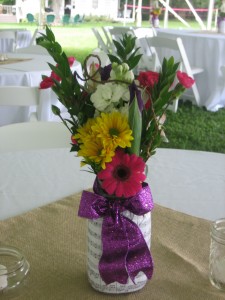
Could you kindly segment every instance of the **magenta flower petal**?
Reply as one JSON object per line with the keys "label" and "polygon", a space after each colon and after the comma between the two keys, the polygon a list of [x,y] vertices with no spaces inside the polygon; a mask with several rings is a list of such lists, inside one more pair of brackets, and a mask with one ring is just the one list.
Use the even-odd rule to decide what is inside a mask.
{"label": "magenta flower petal", "polygon": [[142,158],[134,154],[130,155],[125,153],[121,150],[117,150],[115,155],[112,159],[112,161],[106,164],[106,168],[98,173],[97,176],[102,182],[102,188],[110,195],[114,195],[117,197],[131,197],[140,191],[142,187],[142,183],[146,177],[144,173],[145,168],[145,164]]}

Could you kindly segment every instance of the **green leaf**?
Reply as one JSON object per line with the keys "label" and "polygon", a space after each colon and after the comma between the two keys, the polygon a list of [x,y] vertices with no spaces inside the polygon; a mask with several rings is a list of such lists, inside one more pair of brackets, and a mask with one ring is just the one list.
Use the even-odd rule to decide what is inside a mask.
{"label": "green leaf", "polygon": [[46,35],[48,39],[53,41],[54,43],[55,41],[55,37],[51,29],[47,26],[46,27]]}
{"label": "green leaf", "polygon": [[119,58],[111,54],[108,54],[109,60],[110,58],[111,63],[115,62],[119,64],[123,63],[122,62]]}
{"label": "green leaf", "polygon": [[116,47],[117,51],[117,55],[124,60],[126,59],[126,54],[125,50],[121,44],[115,40],[113,40],[113,42]]}
{"label": "green leaf", "polygon": [[59,108],[57,106],[53,105],[52,106],[52,110],[53,114],[57,115],[58,117],[61,113],[61,112]]}
{"label": "green leaf", "polygon": [[139,156],[140,154],[141,133],[142,129],[142,118],[138,105],[137,98],[135,97],[131,104],[129,108],[129,120],[128,120],[130,127],[132,131],[132,135],[134,139],[132,142],[131,149],[130,147],[130,152]]}
{"label": "green leaf", "polygon": [[135,68],[138,64],[142,56],[142,54],[135,56],[130,62],[128,65],[129,65],[129,67],[131,70]]}

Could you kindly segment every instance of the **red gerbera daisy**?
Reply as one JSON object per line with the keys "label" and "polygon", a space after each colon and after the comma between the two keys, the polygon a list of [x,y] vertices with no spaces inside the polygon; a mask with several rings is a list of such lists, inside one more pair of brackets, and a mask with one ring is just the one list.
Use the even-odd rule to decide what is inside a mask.
{"label": "red gerbera daisy", "polygon": [[139,192],[142,188],[142,183],[146,177],[144,173],[145,164],[142,158],[134,154],[130,155],[125,153],[122,150],[118,150],[110,163],[106,163],[106,168],[98,173],[97,177],[102,181],[102,188],[110,195],[114,195],[118,197],[125,197],[127,198],[133,196]]}

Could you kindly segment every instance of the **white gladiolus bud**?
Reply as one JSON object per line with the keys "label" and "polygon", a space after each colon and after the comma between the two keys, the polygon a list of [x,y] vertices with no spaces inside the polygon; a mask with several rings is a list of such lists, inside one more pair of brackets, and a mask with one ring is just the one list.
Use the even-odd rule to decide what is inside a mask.
{"label": "white gladiolus bud", "polygon": [[134,79],[134,73],[132,71],[128,71],[128,73],[127,71],[124,77],[124,79],[126,82],[130,82],[131,83]]}
{"label": "white gladiolus bud", "polygon": [[132,71],[130,69],[129,71],[129,66],[125,63],[119,65],[115,63],[116,64],[112,64],[112,69],[110,74],[110,78],[113,80],[119,80],[124,81],[130,83],[134,80],[134,75]]}
{"label": "white gladiolus bud", "polygon": [[124,73],[125,72],[129,71],[129,67],[128,64],[124,63],[122,64],[123,68]]}

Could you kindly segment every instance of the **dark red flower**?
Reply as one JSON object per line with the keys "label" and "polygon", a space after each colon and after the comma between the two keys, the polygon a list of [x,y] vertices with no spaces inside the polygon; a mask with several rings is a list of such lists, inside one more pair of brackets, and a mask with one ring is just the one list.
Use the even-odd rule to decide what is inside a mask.
{"label": "dark red flower", "polygon": [[159,77],[159,73],[151,71],[148,71],[144,72],[140,72],[138,78],[137,78],[140,83],[140,85],[144,87],[151,88],[155,85],[154,84],[158,83]]}
{"label": "dark red flower", "polygon": [[47,77],[43,79],[40,84],[40,89],[46,89],[51,87],[55,84],[54,83],[51,77]]}
{"label": "dark red flower", "polygon": [[146,103],[145,105],[145,109],[148,110],[150,108],[151,104],[150,98]]}
{"label": "dark red flower", "polygon": [[181,85],[182,85],[186,88],[190,88],[195,82],[195,80],[187,75],[185,72],[177,71],[177,77]]}

